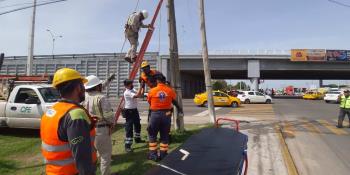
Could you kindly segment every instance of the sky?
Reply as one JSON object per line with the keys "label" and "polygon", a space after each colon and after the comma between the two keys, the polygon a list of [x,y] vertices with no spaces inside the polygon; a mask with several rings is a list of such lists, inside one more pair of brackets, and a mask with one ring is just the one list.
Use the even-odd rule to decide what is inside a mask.
{"label": "sky", "polygon": [[[350,13],[350,8],[331,2],[331,0],[216,0],[205,0],[207,34],[209,53],[216,54],[232,50],[251,49],[269,49],[288,50],[293,48],[350,49],[348,43],[350,36],[350,25],[349,21]],[[56,35],[64,36],[56,39],[55,44],[54,54],[103,53],[120,52],[124,41],[123,26],[128,16],[135,8],[138,0],[69,0],[64,2],[43,6],[37,8],[35,35],[35,54],[52,54],[52,36],[45,30],[49,29]],[[31,9],[0,15],[0,51],[9,56],[27,55],[28,50]],[[180,54],[200,54],[201,46],[199,20],[199,0],[175,0],[179,50]],[[167,15],[167,10],[164,3],[160,16],[155,27],[155,31],[148,50],[168,54]],[[32,0],[0,0],[0,13],[19,6],[5,7],[17,4],[34,2]],[[152,0],[140,0],[137,10],[147,9],[152,17],[158,1]],[[271,86],[281,86],[289,81],[265,81],[267,85],[271,82]],[[309,81],[294,82],[301,86],[312,83]],[[338,0],[337,2],[350,5],[350,0]],[[140,42],[147,31],[143,30],[140,36]],[[123,51],[127,50],[127,43]],[[145,23],[151,22],[149,18]],[[37,0],[41,2],[49,0]]]}

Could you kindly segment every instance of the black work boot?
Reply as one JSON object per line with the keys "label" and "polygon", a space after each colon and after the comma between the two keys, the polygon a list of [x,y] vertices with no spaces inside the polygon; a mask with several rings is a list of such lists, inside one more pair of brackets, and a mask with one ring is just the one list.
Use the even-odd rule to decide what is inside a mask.
{"label": "black work boot", "polygon": [[126,57],[124,58],[125,60],[126,61],[130,63],[133,63],[132,59],[129,57]]}
{"label": "black work boot", "polygon": [[130,144],[125,144],[125,152],[129,153],[132,152],[133,152],[133,151]]}
{"label": "black work boot", "polygon": [[149,151],[147,158],[148,160],[152,160],[156,162],[159,161],[158,154],[157,156],[157,151]]}
{"label": "black work boot", "polygon": [[161,160],[167,156],[168,155],[167,151],[160,151],[160,154],[159,159]]}
{"label": "black work boot", "polygon": [[338,128],[343,128],[343,126],[338,124],[338,125],[335,126]]}
{"label": "black work boot", "polygon": [[140,138],[135,138],[134,141],[135,139],[135,143],[145,143],[145,141]]}

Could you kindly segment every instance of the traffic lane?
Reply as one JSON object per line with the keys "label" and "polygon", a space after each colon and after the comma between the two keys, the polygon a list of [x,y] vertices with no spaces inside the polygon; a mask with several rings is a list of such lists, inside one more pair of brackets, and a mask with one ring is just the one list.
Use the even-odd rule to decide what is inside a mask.
{"label": "traffic lane", "polygon": [[296,166],[300,174],[322,175],[325,174],[347,174],[350,170],[350,156],[348,153],[348,146],[350,143],[350,128],[341,129],[335,128],[338,112],[338,104],[327,104],[322,101],[310,101],[294,99],[280,99],[275,101],[274,108],[277,117],[281,120],[281,122],[285,139]]}
{"label": "traffic lane", "polygon": [[322,100],[314,100],[292,99],[274,99],[274,102],[273,107],[275,111],[275,112],[278,116],[282,117],[286,116],[288,118],[281,118],[284,119],[291,119],[289,120],[296,119],[304,118],[313,119],[332,119],[337,118],[338,114],[339,107],[339,104],[336,104],[326,103]]}

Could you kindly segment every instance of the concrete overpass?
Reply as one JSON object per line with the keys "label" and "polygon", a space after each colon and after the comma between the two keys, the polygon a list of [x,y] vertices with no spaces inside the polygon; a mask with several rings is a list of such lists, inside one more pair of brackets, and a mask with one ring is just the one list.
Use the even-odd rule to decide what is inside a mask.
{"label": "concrete overpass", "polygon": [[[211,73],[213,79],[251,79],[253,88],[258,89],[258,79],[271,80],[311,80],[309,79],[318,80],[350,80],[350,62],[290,62],[290,55],[210,55],[209,58]],[[204,91],[205,88],[204,83],[204,79],[202,59],[201,55],[180,55],[180,67],[182,82],[182,87],[185,97],[192,97],[196,93]],[[161,69],[163,73],[170,77],[169,66],[169,56],[166,55],[161,56]]]}
{"label": "concrete overpass", "polygon": [[[213,79],[251,79],[253,83],[253,88],[258,89],[258,79],[281,80],[291,79],[296,80],[306,80],[310,79],[319,80],[325,79],[330,80],[334,79],[339,80],[346,80],[350,79],[350,62],[291,62],[288,55],[267,54],[261,55],[255,54],[242,54],[228,55],[209,55],[210,67]],[[130,72],[132,66],[123,60],[124,54],[116,53],[94,53],[92,54],[76,54],[54,55],[36,55],[34,58],[33,73],[38,75],[45,74],[52,74],[58,69],[64,67],[68,67],[76,69],[84,75],[96,75],[103,79],[107,78],[110,73],[117,72],[116,81],[113,81],[110,88],[105,92],[111,96],[120,96],[124,89],[123,84],[123,80],[127,78]],[[180,55],[180,67],[182,83],[183,96],[189,98],[193,97],[195,93],[202,92],[205,90],[202,60],[201,55]],[[23,75],[26,71],[26,56],[11,56],[5,58],[0,74],[12,74]],[[152,67],[161,71],[170,78],[170,74],[169,55],[160,55],[156,52],[150,52],[145,55],[145,59],[149,61]],[[134,86],[138,86],[137,80]]]}

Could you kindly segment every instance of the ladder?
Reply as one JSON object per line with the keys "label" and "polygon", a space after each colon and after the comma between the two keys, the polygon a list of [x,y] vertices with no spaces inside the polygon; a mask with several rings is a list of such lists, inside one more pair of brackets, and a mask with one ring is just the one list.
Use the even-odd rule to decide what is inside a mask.
{"label": "ladder", "polygon": [[[133,68],[129,76],[130,81],[131,80],[134,80],[136,75],[140,68],[141,63],[143,60],[143,58],[148,46],[153,34],[154,30],[153,30],[148,29],[145,38],[143,42],[136,60],[134,64],[133,63]],[[124,99],[122,96],[120,99],[119,105],[118,103],[115,115],[115,121],[114,123],[116,124],[118,120],[121,113],[122,106],[124,105]],[[163,0],[160,0],[158,4],[154,15],[150,24],[150,26],[154,29],[154,25],[160,10],[163,2]]]}

